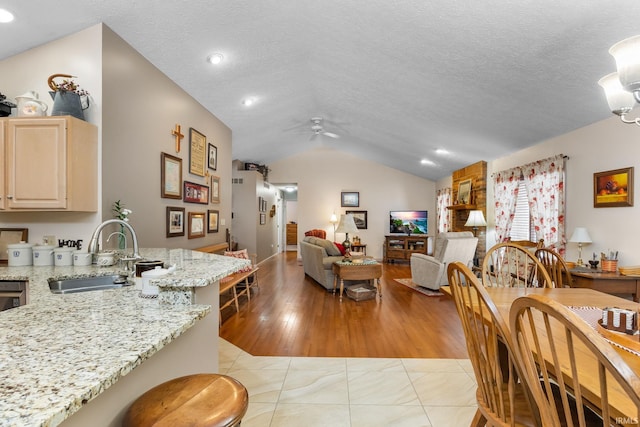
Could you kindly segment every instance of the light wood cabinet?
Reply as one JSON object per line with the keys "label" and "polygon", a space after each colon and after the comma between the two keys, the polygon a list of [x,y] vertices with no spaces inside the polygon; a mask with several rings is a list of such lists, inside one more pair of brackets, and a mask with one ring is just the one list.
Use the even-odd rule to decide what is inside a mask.
{"label": "light wood cabinet", "polygon": [[286,244],[289,245],[297,245],[297,224],[292,224],[288,223],[290,224],[286,224]]}
{"label": "light wood cabinet", "polygon": [[385,238],[384,257],[383,261],[388,262],[397,260],[402,261],[409,261],[412,253],[417,253],[428,254],[428,236],[424,235],[407,236],[401,235],[387,235]]}
{"label": "light wood cabinet", "polygon": [[6,211],[78,211],[93,212],[97,211],[97,173],[98,165],[97,128],[88,122],[68,116],[53,117],[21,118],[9,118],[1,119],[0,148],[4,157],[2,162],[5,172],[0,179],[0,194],[4,196],[0,202],[0,208]]}

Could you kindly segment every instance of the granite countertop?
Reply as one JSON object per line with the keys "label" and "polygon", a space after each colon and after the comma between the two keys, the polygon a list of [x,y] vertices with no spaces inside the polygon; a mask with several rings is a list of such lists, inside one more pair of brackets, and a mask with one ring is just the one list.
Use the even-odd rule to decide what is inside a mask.
{"label": "granite countertop", "polygon": [[164,261],[166,265],[176,265],[176,272],[155,282],[160,288],[159,299],[139,298],[140,291],[134,287],[60,295],[51,293],[46,279],[96,276],[123,272],[119,267],[0,267],[0,280],[28,280],[28,305],[0,312],[0,426],[55,426],[81,408],[83,404],[94,398],[211,312],[212,306],[191,304],[189,296],[195,288],[213,284],[223,277],[244,267],[249,261],[181,249],[141,249],[141,253],[146,259]]}

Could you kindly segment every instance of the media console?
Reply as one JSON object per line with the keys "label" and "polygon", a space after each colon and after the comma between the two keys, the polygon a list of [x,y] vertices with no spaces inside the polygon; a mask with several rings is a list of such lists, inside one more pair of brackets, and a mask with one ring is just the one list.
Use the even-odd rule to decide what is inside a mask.
{"label": "media console", "polygon": [[384,253],[383,262],[405,261],[409,261],[412,253],[417,253],[428,254],[428,235],[386,235],[385,240]]}

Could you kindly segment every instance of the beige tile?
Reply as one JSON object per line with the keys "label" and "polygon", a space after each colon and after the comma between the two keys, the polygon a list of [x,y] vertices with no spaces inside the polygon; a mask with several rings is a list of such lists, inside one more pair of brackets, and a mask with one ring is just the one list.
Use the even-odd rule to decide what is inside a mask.
{"label": "beige tile", "polygon": [[333,358],[311,357],[292,357],[289,370],[319,370],[342,371],[346,371],[346,362],[345,358]]}
{"label": "beige tile", "polygon": [[242,352],[232,365],[230,372],[237,370],[270,370],[268,369],[284,370],[288,369],[292,358],[288,357],[255,356]]}
{"label": "beige tile", "polygon": [[346,371],[320,371],[290,370],[287,375],[285,380],[279,402],[288,403],[340,404],[348,404],[348,392]]}
{"label": "beige tile", "polygon": [[451,372],[437,373],[430,372],[422,373],[408,373],[422,404],[426,406],[471,406],[476,404],[475,395],[476,387],[475,383],[468,374],[464,372],[458,373],[449,373]]}
{"label": "beige tile", "polygon": [[250,402],[263,403],[274,403],[278,401],[286,375],[287,370],[233,370],[232,376],[246,387],[249,395]]}
{"label": "beige tile", "polygon": [[351,427],[430,427],[431,424],[422,406],[397,406],[359,405],[351,405]]}
{"label": "beige tile", "polygon": [[403,364],[408,372],[458,372],[456,373],[464,372],[463,368],[457,360],[453,359],[408,359],[401,359]]}
{"label": "beige tile", "polygon": [[349,400],[351,404],[392,405],[419,405],[421,404],[409,378],[406,372],[349,372]]}
{"label": "beige tile", "polygon": [[400,359],[384,358],[346,358],[348,372],[368,371],[391,372],[398,371],[396,372],[404,371],[405,369]]}
{"label": "beige tile", "polygon": [[250,401],[247,412],[243,418],[241,423],[242,427],[269,427],[271,423],[276,406],[276,403],[259,403]]}
{"label": "beige tile", "polygon": [[469,426],[475,414],[477,408],[475,406],[463,407],[447,407],[443,406],[437,407],[426,406],[425,410],[430,420],[433,427],[452,427]]}
{"label": "beige tile", "polygon": [[270,427],[291,427],[295,426],[312,427],[350,427],[349,405],[343,404],[287,404],[282,403],[278,404],[271,423]]}

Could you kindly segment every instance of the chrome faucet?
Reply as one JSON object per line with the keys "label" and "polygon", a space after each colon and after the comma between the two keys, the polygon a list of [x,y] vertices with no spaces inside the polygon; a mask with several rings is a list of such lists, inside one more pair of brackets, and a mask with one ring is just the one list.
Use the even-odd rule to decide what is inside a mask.
{"label": "chrome faucet", "polygon": [[132,237],[133,243],[133,258],[142,258],[139,253],[139,250],[137,236],[132,226],[128,222],[118,219],[111,219],[103,222],[95,229],[91,238],[88,248],[88,252],[94,254],[98,253],[98,240],[102,231],[104,227],[110,224],[118,224],[128,229]]}

